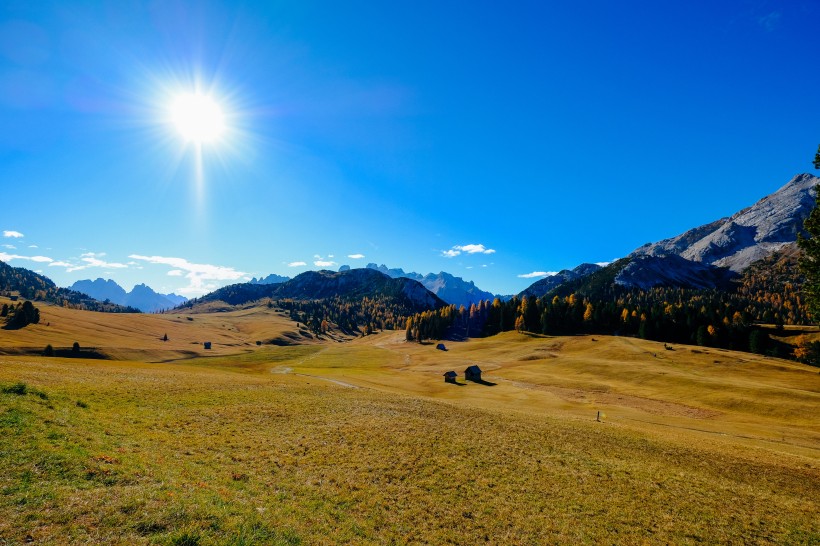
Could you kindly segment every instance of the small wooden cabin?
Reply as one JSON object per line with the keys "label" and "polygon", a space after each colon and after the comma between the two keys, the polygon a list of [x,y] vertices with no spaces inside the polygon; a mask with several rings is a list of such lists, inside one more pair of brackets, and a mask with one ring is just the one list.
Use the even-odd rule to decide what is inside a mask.
{"label": "small wooden cabin", "polygon": [[445,351],[447,350],[444,344],[442,343],[440,343],[436,345],[436,349],[438,350]]}
{"label": "small wooden cabin", "polygon": [[445,373],[443,373],[445,382],[450,383],[454,383],[456,382],[457,374],[455,371],[449,371]]}
{"label": "small wooden cabin", "polygon": [[208,341],[206,342],[204,342],[204,349],[206,350],[210,350],[211,348],[212,343]]}
{"label": "small wooden cabin", "polygon": [[465,369],[464,375],[466,380],[477,381],[481,381],[481,376],[482,370],[476,365],[472,365]]}

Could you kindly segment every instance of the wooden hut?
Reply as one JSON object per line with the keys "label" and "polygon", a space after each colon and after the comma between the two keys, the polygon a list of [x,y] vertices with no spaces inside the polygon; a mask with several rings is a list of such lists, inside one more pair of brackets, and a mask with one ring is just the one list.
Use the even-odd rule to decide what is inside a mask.
{"label": "wooden hut", "polygon": [[476,365],[471,365],[465,369],[464,375],[466,380],[477,381],[481,381],[481,376],[482,370]]}
{"label": "wooden hut", "polygon": [[209,342],[204,342],[204,349],[206,350],[210,350],[211,348],[212,343],[208,341]]}
{"label": "wooden hut", "polygon": [[438,350],[445,351],[447,350],[444,344],[442,343],[440,343],[436,345],[436,349]]}
{"label": "wooden hut", "polygon": [[445,373],[443,373],[445,382],[450,383],[454,383],[456,382],[457,374],[455,371],[449,371]]}

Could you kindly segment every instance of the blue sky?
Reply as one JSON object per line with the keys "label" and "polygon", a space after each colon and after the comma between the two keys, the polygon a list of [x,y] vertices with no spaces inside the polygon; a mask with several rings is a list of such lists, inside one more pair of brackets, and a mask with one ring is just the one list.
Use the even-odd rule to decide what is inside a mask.
{"label": "blue sky", "polygon": [[[110,2],[2,2],[0,8],[0,182],[5,209],[0,222],[0,259],[43,272],[62,286],[84,278],[112,278],[127,288],[143,281],[158,290],[193,296],[245,278],[375,262],[422,273],[448,271],[495,293],[517,293],[538,278],[529,275],[622,257],[639,246],[733,213],[781,187],[795,174],[808,171],[820,138],[819,7],[815,2],[736,1],[718,2],[597,1],[585,2],[140,2],[123,0]],[[224,112],[226,131],[218,141],[197,146],[185,141],[170,121],[169,109],[176,96],[196,90],[213,98]]]}

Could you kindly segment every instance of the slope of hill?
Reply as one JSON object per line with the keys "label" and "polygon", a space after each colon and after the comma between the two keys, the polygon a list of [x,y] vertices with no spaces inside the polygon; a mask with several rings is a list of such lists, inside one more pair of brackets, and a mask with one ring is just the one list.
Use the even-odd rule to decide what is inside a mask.
{"label": "slope of hill", "polygon": [[741,271],[754,262],[771,254],[786,244],[796,241],[797,234],[803,230],[803,223],[814,206],[814,187],[820,183],[820,178],[809,174],[799,174],[774,193],[729,217],[695,228],[675,237],[642,246],[633,252],[632,256],[646,255],[655,256],[676,255],[692,261],[729,268],[733,271]]}
{"label": "slope of hill", "polygon": [[[0,354],[40,355],[48,343],[57,350],[70,348],[75,341],[84,349],[93,349],[96,353],[115,360],[127,360],[132,359],[155,362],[189,358],[196,355],[223,355],[250,352],[272,345],[280,345],[284,339],[289,344],[309,344],[317,342],[316,337],[299,328],[284,309],[261,306],[245,309],[234,309],[219,313],[192,313],[187,310],[177,310],[172,313],[159,314],[137,313],[103,314],[48,304],[38,304],[41,322],[13,331],[0,329]],[[203,344],[206,340],[212,343],[211,349],[205,350]],[[9,301],[0,296],[0,305]]]}
{"label": "slope of hill", "polygon": [[154,312],[165,309],[169,309],[187,301],[187,298],[173,294],[159,294],[145,284],[135,285],[131,292],[127,292],[112,279],[105,280],[100,277],[93,281],[89,279],[75,282],[69,289],[87,294],[100,301],[108,301],[121,305],[132,307],[144,312]]}
{"label": "slope of hill", "polygon": [[308,271],[283,284],[279,285],[275,292],[275,297],[298,299],[324,299],[334,297],[353,299],[384,297],[395,298],[407,304],[415,311],[440,308],[446,305],[444,301],[429,291],[417,281],[403,277],[392,278],[376,270],[364,268],[338,272],[326,271]]}
{"label": "slope of hill", "polygon": [[140,312],[136,309],[113,303],[105,303],[90,297],[86,294],[69,289],[57,287],[49,278],[24,268],[13,267],[0,260],[0,293],[17,293],[25,299],[50,302],[59,305],[71,306],[80,309],[108,312]]}
{"label": "slope of hill", "polygon": [[615,283],[630,288],[648,289],[658,287],[675,287],[691,289],[708,289],[717,288],[730,291],[734,288],[731,281],[739,276],[731,270],[685,259],[676,255],[659,256],[647,255],[640,255],[629,258],[629,263],[624,266],[615,278]]}
{"label": "slope of hill", "polygon": [[519,297],[528,296],[541,297],[550,292],[559,286],[567,282],[583,278],[601,269],[601,266],[594,264],[584,263],[571,270],[565,269],[554,275],[551,275],[537,281],[519,294]]}
{"label": "slope of hill", "polygon": [[359,300],[363,298],[386,298],[395,300],[405,306],[408,311],[416,312],[443,307],[446,303],[423,287],[419,282],[402,277],[394,279],[376,270],[363,268],[335,272],[326,270],[320,271],[307,271],[284,283],[276,284],[258,284],[242,283],[226,286],[199,298],[187,302],[187,306],[220,301],[232,305],[242,305],[263,299],[324,300],[334,298],[345,300]]}

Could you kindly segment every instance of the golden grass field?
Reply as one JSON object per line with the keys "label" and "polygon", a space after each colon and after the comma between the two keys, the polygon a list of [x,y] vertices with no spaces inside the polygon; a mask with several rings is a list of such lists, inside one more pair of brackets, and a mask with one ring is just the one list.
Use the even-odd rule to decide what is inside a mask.
{"label": "golden grass field", "polygon": [[[109,315],[41,306],[42,323],[19,331],[0,330],[0,350],[81,344],[120,360],[84,360],[8,354],[0,360],[0,544],[602,544],[819,544],[820,532],[820,370],[783,360],[719,350],[602,336],[548,337],[512,333],[466,342],[446,342],[448,350],[403,341],[403,333],[383,333],[342,343],[301,337],[295,324],[269,308],[175,315]],[[485,384],[463,381],[463,370],[473,363],[483,368]],[[279,338],[302,340],[291,346],[256,345],[257,340]],[[444,384],[442,373],[457,370],[460,385]],[[215,343],[211,351],[201,350],[205,338]]]}

